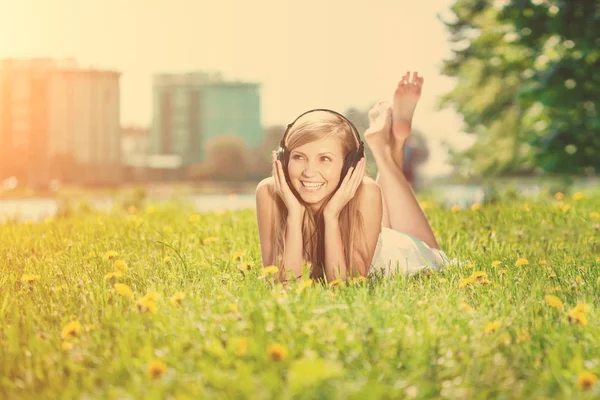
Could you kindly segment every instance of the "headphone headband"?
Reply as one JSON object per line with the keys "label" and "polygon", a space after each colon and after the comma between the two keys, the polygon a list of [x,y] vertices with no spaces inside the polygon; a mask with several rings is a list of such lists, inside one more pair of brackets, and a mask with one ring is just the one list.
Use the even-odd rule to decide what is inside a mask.
{"label": "headphone headband", "polygon": [[285,140],[290,129],[297,121],[301,117],[309,113],[317,111],[324,111],[332,113],[340,117],[344,120],[349,123],[357,140],[359,150],[361,146],[365,146],[361,139],[357,129],[351,121],[343,115],[333,110],[330,109],[320,108],[317,109],[313,109],[305,112],[298,116],[292,123],[288,124],[285,132],[280,142],[280,147],[285,150]]}

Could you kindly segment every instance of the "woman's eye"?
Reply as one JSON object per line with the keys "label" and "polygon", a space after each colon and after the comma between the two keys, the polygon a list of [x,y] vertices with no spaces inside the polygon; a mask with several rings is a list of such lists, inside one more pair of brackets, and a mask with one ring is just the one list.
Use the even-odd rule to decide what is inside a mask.
{"label": "woman's eye", "polygon": [[331,159],[329,157],[325,156],[321,158],[324,160],[331,161]]}
{"label": "woman's eye", "polygon": [[302,156],[296,154],[296,156],[295,154],[292,158],[296,160],[299,159],[303,158],[302,157]]}

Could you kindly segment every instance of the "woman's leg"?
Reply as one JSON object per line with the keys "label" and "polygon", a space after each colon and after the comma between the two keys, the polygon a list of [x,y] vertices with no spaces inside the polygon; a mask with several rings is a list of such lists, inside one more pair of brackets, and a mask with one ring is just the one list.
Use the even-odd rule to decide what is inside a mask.
{"label": "woman's leg", "polygon": [[395,230],[410,234],[420,239],[433,249],[440,249],[426,217],[417,200],[411,187],[402,171],[404,146],[410,132],[413,113],[419,98],[423,81],[414,73],[412,82],[408,83],[406,75],[395,90],[393,109],[381,101],[369,112],[370,126],[365,133],[365,138],[371,149],[378,167],[378,175],[376,180],[381,187],[385,204],[386,204],[390,227]]}

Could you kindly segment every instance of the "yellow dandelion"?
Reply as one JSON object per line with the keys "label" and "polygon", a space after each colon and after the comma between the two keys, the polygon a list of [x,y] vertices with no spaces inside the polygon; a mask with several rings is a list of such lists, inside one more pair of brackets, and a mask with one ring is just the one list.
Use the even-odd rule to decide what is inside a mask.
{"label": "yellow dandelion", "polygon": [[600,213],[593,211],[595,212],[590,212],[589,216],[591,220],[592,219],[600,219]]}
{"label": "yellow dandelion", "polygon": [[113,268],[115,272],[118,272],[123,273],[128,270],[128,266],[126,262],[122,260],[116,260],[113,264]]}
{"label": "yellow dandelion", "polygon": [[593,373],[589,371],[583,371],[578,375],[577,380],[577,385],[582,389],[586,390],[590,389],[596,385],[598,381],[598,377]]}
{"label": "yellow dandelion", "polygon": [[208,237],[202,240],[204,245],[208,245],[214,243],[218,241],[218,238],[216,237]]}
{"label": "yellow dandelion", "polygon": [[244,256],[245,255],[243,251],[235,251],[232,256],[232,261],[241,261],[241,260]]}
{"label": "yellow dandelion", "polygon": [[33,283],[39,279],[39,275],[31,274],[23,274],[20,279],[21,282],[32,284]]}
{"label": "yellow dandelion", "polygon": [[459,205],[455,205],[451,207],[451,211],[454,213],[457,213],[461,211],[461,207]]}
{"label": "yellow dandelion", "polygon": [[584,284],[584,281],[582,277],[581,276],[577,276],[575,279],[575,283],[576,285],[580,285]]}
{"label": "yellow dandelion", "polygon": [[163,376],[166,372],[168,368],[166,364],[163,362],[159,360],[153,360],[148,366],[147,373],[148,371],[148,376],[153,379],[157,379]]}
{"label": "yellow dandelion", "polygon": [[562,291],[562,288],[560,286],[556,286],[552,288],[551,287],[550,292],[558,292]]}
{"label": "yellow dandelion", "polygon": [[490,334],[495,332],[496,331],[501,327],[501,322],[499,321],[494,321],[487,324],[486,324],[484,329],[486,334]]}
{"label": "yellow dandelion", "polygon": [[107,260],[111,260],[117,257],[118,255],[119,254],[115,251],[110,250],[112,251],[108,251],[103,255],[103,259]]}
{"label": "yellow dandelion", "polygon": [[460,279],[459,284],[458,282],[458,287],[461,288],[468,286],[473,284],[474,282],[473,278],[471,276],[464,278]]}
{"label": "yellow dandelion", "polygon": [[448,282],[448,279],[444,278],[439,278],[438,281],[440,283],[444,283]]}
{"label": "yellow dandelion", "polygon": [[297,293],[301,293],[307,288],[311,286],[312,286],[313,282],[312,279],[308,279],[306,280],[301,282],[296,290]]}
{"label": "yellow dandelion", "polygon": [[130,205],[127,210],[131,214],[135,214],[137,212],[137,208],[133,205]]}
{"label": "yellow dandelion", "polygon": [[114,271],[116,272],[111,272],[106,274],[104,277],[105,280],[109,280],[112,281],[117,279],[115,278],[118,278],[122,276],[122,273],[120,272],[118,272]]}
{"label": "yellow dandelion", "polygon": [[149,313],[155,314],[157,310],[156,300],[159,295],[155,292],[150,292],[136,302],[137,308],[140,313],[151,312]]}
{"label": "yellow dandelion", "polygon": [[553,295],[545,295],[544,299],[545,299],[546,304],[551,307],[556,309],[563,310],[564,308],[562,301],[557,297]]}
{"label": "yellow dandelion", "polygon": [[229,303],[228,309],[229,307],[229,311],[234,313],[238,311],[238,307],[237,304],[233,303],[231,303],[230,305]]}
{"label": "yellow dandelion", "polygon": [[192,223],[196,223],[200,221],[200,216],[198,214],[194,214],[189,216],[189,222]]}
{"label": "yellow dandelion", "polygon": [[492,261],[491,265],[494,269],[495,268],[502,264],[502,262],[497,260],[493,261]]}
{"label": "yellow dandelion", "polygon": [[163,263],[168,264],[171,262],[171,257],[169,256],[165,256],[163,259]]}
{"label": "yellow dandelion", "polygon": [[334,280],[330,282],[329,281],[329,286],[332,287],[334,287],[339,286],[343,284],[341,279],[338,279]]}
{"label": "yellow dandelion", "polygon": [[477,202],[471,205],[471,209],[475,211],[480,210],[481,206],[479,202],[478,204]]}
{"label": "yellow dandelion", "polygon": [[179,291],[174,294],[174,295],[170,297],[170,301],[173,306],[180,306],[182,302],[182,301],[185,297],[185,293]]}
{"label": "yellow dandelion", "polygon": [[568,212],[571,207],[570,205],[566,204],[562,206],[561,209],[563,212],[564,213]]}
{"label": "yellow dandelion", "polygon": [[148,206],[145,211],[146,213],[146,214],[150,215],[154,214],[158,211],[157,207],[153,206]]}
{"label": "yellow dandelion", "polygon": [[61,337],[64,339],[67,339],[72,337],[76,337],[80,335],[82,328],[82,326],[79,321],[75,320],[68,323],[64,326],[61,333]]}
{"label": "yellow dandelion", "polygon": [[554,198],[557,200],[563,200],[565,196],[564,195],[562,192],[557,192],[556,194],[555,192]]}
{"label": "yellow dandelion", "polygon": [[483,271],[475,271],[477,272],[473,272],[471,276],[473,279],[474,280],[479,281],[488,279],[487,278],[487,273]]}
{"label": "yellow dandelion", "polygon": [[584,198],[584,193],[582,192],[577,192],[572,195],[574,196],[572,196],[575,201],[579,200],[583,198]]}
{"label": "yellow dandelion", "polygon": [[588,321],[586,313],[590,308],[590,306],[586,304],[579,304],[569,311],[567,315],[568,319],[571,324],[578,324],[584,326],[588,324]]}
{"label": "yellow dandelion", "polygon": [[247,261],[249,262],[243,262],[239,263],[237,268],[241,271],[243,272],[250,271],[254,265],[254,264],[255,263]]}
{"label": "yellow dandelion", "polygon": [[516,264],[514,265],[519,266],[528,265],[529,263],[527,259],[525,258],[519,258],[516,262]]}
{"label": "yellow dandelion", "polygon": [[549,279],[556,279],[557,277],[556,273],[550,273],[548,276]]}
{"label": "yellow dandelion", "polygon": [[115,290],[119,295],[130,298],[133,297],[133,292],[131,288],[127,285],[126,284],[116,283],[114,286]]}
{"label": "yellow dandelion", "polygon": [[61,350],[64,351],[68,351],[72,349],[73,348],[73,344],[67,341],[63,341],[61,344]]}
{"label": "yellow dandelion", "polygon": [[529,204],[526,202],[521,205],[521,209],[524,211],[529,212],[530,210]]}
{"label": "yellow dandelion", "polygon": [[174,231],[174,229],[169,225],[167,225],[163,227],[163,233],[168,234],[172,234]]}
{"label": "yellow dandelion", "polygon": [[235,355],[238,356],[242,356],[247,354],[248,352],[249,341],[247,337],[237,337],[232,340],[231,343]]}
{"label": "yellow dandelion", "polygon": [[261,272],[261,275],[264,276],[276,274],[278,271],[279,273],[279,269],[277,266],[271,265],[263,268]]}
{"label": "yellow dandelion", "polygon": [[470,313],[474,311],[474,310],[469,304],[465,302],[461,302],[458,306],[458,308],[462,311],[464,311]]}
{"label": "yellow dandelion", "polygon": [[546,265],[547,263],[548,262],[544,259],[543,259],[539,261],[539,264],[542,265]]}
{"label": "yellow dandelion", "polygon": [[270,345],[267,351],[270,358],[274,361],[280,361],[286,358],[288,353],[286,347],[281,344],[277,343]]}

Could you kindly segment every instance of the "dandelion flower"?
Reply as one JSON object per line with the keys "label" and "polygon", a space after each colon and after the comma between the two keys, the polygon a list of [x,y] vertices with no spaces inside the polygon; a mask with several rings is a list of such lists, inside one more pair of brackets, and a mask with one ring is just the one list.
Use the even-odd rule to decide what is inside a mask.
{"label": "dandelion flower", "polygon": [[131,214],[135,214],[137,212],[137,208],[133,205],[130,205],[128,208],[128,212]]}
{"label": "dandelion flower", "polygon": [[198,214],[194,214],[189,216],[189,222],[192,223],[196,223],[200,221],[200,216]]}
{"label": "dandelion flower", "polygon": [[159,295],[155,292],[148,293],[136,303],[139,313],[149,312],[155,314],[157,310],[156,300]]}
{"label": "dandelion flower", "polygon": [[486,324],[484,329],[486,334],[490,334],[495,332],[495,331],[501,327],[501,322],[499,321],[494,321],[487,324]]}
{"label": "dandelion flower", "polygon": [[124,272],[128,270],[128,266],[126,262],[122,260],[116,260],[113,264],[113,268],[115,272],[125,273]]}
{"label": "dandelion flower", "polygon": [[251,262],[246,261],[248,262],[243,262],[239,263],[237,268],[241,271],[244,272],[250,271],[254,265],[254,264],[255,263]]}
{"label": "dandelion flower", "polygon": [[122,274],[123,273],[119,272],[114,271],[116,272],[111,272],[106,274],[104,277],[105,280],[111,280],[111,281],[122,276]]}
{"label": "dandelion flower", "polygon": [[148,376],[153,379],[157,379],[163,376],[166,372],[168,368],[166,364],[163,362],[159,360],[153,360],[148,366]]}
{"label": "dandelion flower", "polygon": [[545,297],[544,298],[548,306],[561,310],[565,309],[564,308],[562,301],[556,296],[552,295],[545,295]]}
{"label": "dandelion flower", "polygon": [[493,261],[492,261],[491,265],[494,269],[495,268],[502,264],[502,262],[497,260]]}
{"label": "dandelion flower", "polygon": [[267,352],[273,361],[280,361],[286,358],[288,353],[288,352],[285,346],[284,346],[280,344],[276,343],[271,345],[270,345]]}
{"label": "dandelion flower", "polygon": [[174,230],[171,226],[167,225],[163,227],[163,233],[167,234],[171,234],[175,231]]}
{"label": "dandelion flower", "polygon": [[475,211],[480,210],[481,206],[479,202],[478,204],[477,202],[473,204],[472,203],[471,209]]}
{"label": "dandelion flower", "polygon": [[562,192],[556,192],[554,196],[556,200],[563,200],[565,196],[564,195]]}
{"label": "dandelion flower", "polygon": [[470,275],[469,277],[463,278],[459,281],[458,286],[460,288],[462,288],[473,284],[474,282],[473,278]]}
{"label": "dandelion flower", "polygon": [[216,237],[208,237],[202,240],[204,245],[208,245],[214,243],[218,241],[218,238]]}
{"label": "dandelion flower", "polygon": [[110,250],[112,251],[108,251],[103,255],[103,259],[107,260],[111,260],[117,257],[118,255],[119,254],[115,251]]}
{"label": "dandelion flower", "polygon": [[238,307],[237,304],[233,303],[231,303],[230,305],[229,303],[228,309],[229,307],[229,311],[234,313],[238,311]]}
{"label": "dandelion flower", "polygon": [[342,281],[341,279],[338,279],[334,280],[330,282],[329,281],[329,286],[332,287],[334,287],[342,285]]}
{"label": "dandelion flower", "polygon": [[592,219],[600,219],[600,213],[598,212],[590,212],[589,216],[591,220]]}
{"label": "dandelion flower", "polygon": [[31,274],[23,274],[21,278],[20,277],[21,282],[32,284],[33,283],[39,279],[39,275]]}
{"label": "dandelion flower", "polygon": [[180,291],[178,292],[177,292],[172,296],[170,297],[170,301],[173,306],[180,306],[182,302],[182,301],[185,297],[185,293],[184,293]]}
{"label": "dandelion flower", "polygon": [[562,206],[561,209],[564,212],[562,213],[566,213],[571,207],[570,205],[566,204]]}
{"label": "dandelion flower", "polygon": [[235,356],[242,356],[247,354],[249,342],[247,337],[236,337],[238,338],[234,338],[231,342],[234,352]]}
{"label": "dandelion flower", "polygon": [[171,257],[169,256],[165,256],[163,259],[163,263],[168,264],[171,262]]}
{"label": "dandelion flower", "polygon": [[582,199],[584,197],[584,193],[582,192],[577,192],[573,194],[573,199],[577,201],[578,200]]}
{"label": "dandelion flower", "polygon": [[584,390],[590,389],[596,385],[598,381],[598,377],[593,373],[589,371],[583,371],[578,375],[577,380],[577,385],[582,389],[586,389]]}
{"label": "dandelion flower", "polygon": [[312,286],[313,282],[312,279],[308,279],[299,284],[298,288],[296,290],[297,293],[301,293],[307,288],[311,286]]}
{"label": "dandelion flower", "polygon": [[539,264],[542,265],[546,265],[547,263],[548,262],[544,259],[543,259],[539,261]]}
{"label": "dandelion flower", "polygon": [[461,302],[458,306],[458,308],[462,311],[464,311],[470,313],[474,311],[474,310],[469,304],[465,302]]}
{"label": "dandelion flower", "polygon": [[516,264],[514,265],[519,266],[528,265],[529,263],[527,259],[525,258],[519,258],[516,262]]}
{"label": "dandelion flower", "polygon": [[461,207],[457,205],[453,205],[455,206],[452,206],[451,210],[453,213],[457,213],[461,211]]}
{"label": "dandelion flower", "polygon": [[279,269],[277,266],[271,265],[270,266],[264,267],[261,272],[261,275],[264,276],[272,275],[277,273],[278,271],[279,273]]}
{"label": "dandelion flower", "polygon": [[116,283],[114,286],[115,289],[118,294],[125,297],[132,298],[133,296],[133,292],[132,290],[128,285],[120,283]]}
{"label": "dandelion flower", "polygon": [[233,253],[232,257],[232,261],[241,261],[244,255],[244,252],[242,251],[237,251]]}
{"label": "dandelion flower", "polygon": [[81,326],[80,322],[75,320],[68,323],[64,326],[61,333],[61,337],[64,339],[70,338],[72,337],[76,337],[80,335],[82,328],[82,324]]}
{"label": "dandelion flower", "polygon": [[557,277],[556,273],[550,273],[548,276],[549,279],[556,279]]}
{"label": "dandelion flower", "polygon": [[567,315],[568,319],[571,324],[578,324],[584,326],[588,324],[588,321],[586,313],[592,308],[587,304],[579,304],[569,311]]}
{"label": "dandelion flower", "polygon": [[61,350],[64,351],[68,351],[72,349],[73,348],[73,344],[67,341],[63,341],[61,344]]}

